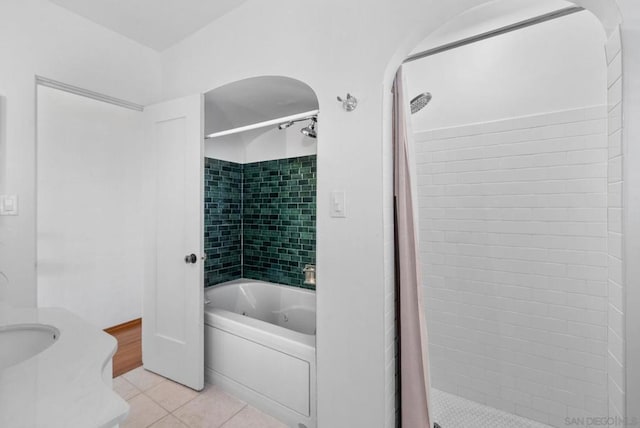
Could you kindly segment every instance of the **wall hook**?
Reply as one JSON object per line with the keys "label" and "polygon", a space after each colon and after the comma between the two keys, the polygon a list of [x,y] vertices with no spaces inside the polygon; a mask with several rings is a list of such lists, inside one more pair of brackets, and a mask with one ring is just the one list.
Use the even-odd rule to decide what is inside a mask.
{"label": "wall hook", "polygon": [[348,92],[345,100],[339,96],[337,98],[338,101],[342,103],[342,106],[345,111],[350,112],[356,109],[356,108],[358,104],[358,100],[350,94]]}

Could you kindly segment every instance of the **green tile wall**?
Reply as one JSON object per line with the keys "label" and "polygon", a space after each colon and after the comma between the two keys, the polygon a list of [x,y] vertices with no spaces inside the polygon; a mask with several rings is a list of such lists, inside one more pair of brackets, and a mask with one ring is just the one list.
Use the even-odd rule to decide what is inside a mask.
{"label": "green tile wall", "polygon": [[242,220],[241,216],[242,204],[242,165],[214,159],[205,158],[204,178],[205,182],[204,208],[205,228],[204,244],[207,257],[204,268],[205,286],[209,286],[242,277]]}
{"label": "green tile wall", "polygon": [[271,282],[309,288],[303,284],[304,276],[302,272],[305,264],[315,264],[316,238],[316,155],[252,163],[243,165],[243,277]]}
{"label": "green tile wall", "polygon": [[205,266],[205,287],[242,277],[307,288],[313,288],[303,284],[304,277],[302,270],[305,264],[315,264],[316,208],[316,155],[252,163],[245,165],[205,158],[205,250],[208,256]]}

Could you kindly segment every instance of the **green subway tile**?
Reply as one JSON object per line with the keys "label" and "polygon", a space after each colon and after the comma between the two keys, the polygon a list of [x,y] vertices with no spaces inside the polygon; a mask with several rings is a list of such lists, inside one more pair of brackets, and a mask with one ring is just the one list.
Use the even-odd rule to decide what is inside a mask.
{"label": "green subway tile", "polygon": [[302,270],[305,264],[315,264],[316,204],[316,155],[260,162],[242,165],[206,158],[205,168],[205,247],[209,258],[205,264],[205,286],[212,285],[241,277],[256,279],[313,289],[314,286],[304,286]]}
{"label": "green subway tile", "polygon": [[242,165],[209,158],[205,158],[204,178],[205,188],[205,204],[204,218],[205,228],[204,245],[207,256],[204,269],[205,277],[205,287],[242,277],[241,221],[242,193]]}
{"label": "green subway tile", "polygon": [[[304,277],[302,270],[305,264],[315,264],[315,252],[306,250],[315,246],[316,179],[316,157],[311,155],[303,157],[245,164],[244,168],[243,194],[244,247],[243,252],[245,277],[302,287]],[[302,242],[303,233],[305,241],[315,241],[311,244]]]}

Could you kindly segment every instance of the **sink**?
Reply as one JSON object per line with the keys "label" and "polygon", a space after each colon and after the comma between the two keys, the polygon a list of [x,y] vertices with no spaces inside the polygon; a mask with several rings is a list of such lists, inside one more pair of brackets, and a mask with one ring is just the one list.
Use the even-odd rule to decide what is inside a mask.
{"label": "sink", "polygon": [[52,326],[41,324],[19,324],[0,327],[0,371],[33,357],[48,348],[58,339],[60,334],[59,330]]}

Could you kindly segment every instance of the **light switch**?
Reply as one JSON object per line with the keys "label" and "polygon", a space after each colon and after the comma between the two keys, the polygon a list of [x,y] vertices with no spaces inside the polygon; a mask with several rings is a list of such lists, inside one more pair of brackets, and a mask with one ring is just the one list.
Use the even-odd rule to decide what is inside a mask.
{"label": "light switch", "polygon": [[17,195],[0,195],[0,215],[5,216],[14,216],[18,215],[18,200]]}
{"label": "light switch", "polygon": [[331,194],[331,198],[330,202],[331,206],[331,217],[342,218],[346,218],[346,197],[344,191],[333,191]]}

